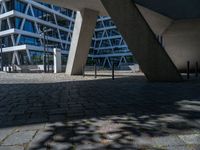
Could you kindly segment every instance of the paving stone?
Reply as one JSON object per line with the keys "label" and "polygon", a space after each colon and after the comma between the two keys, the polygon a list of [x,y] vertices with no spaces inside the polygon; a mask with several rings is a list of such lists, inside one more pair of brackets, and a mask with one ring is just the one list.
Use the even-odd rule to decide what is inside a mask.
{"label": "paving stone", "polygon": [[[37,150],[45,150],[52,146],[52,149],[61,149],[66,147],[64,146],[80,149],[104,149],[108,145],[107,149],[160,149],[164,148],[169,149],[190,149],[199,150],[199,137],[193,135],[200,134],[199,120],[199,110],[200,98],[199,93],[200,85],[200,81],[191,81],[180,83],[152,83],[146,82],[144,76],[136,76],[132,73],[127,74],[132,77],[123,76],[113,81],[108,77],[98,77],[99,81],[91,77],[84,77],[79,76],[71,77],[64,74],[33,74],[10,74],[0,75],[0,140],[6,139],[1,144],[11,145],[17,143],[22,144],[27,142],[30,148]],[[9,126],[17,129],[14,134],[10,135],[13,132],[4,128]],[[37,132],[31,141],[32,133],[28,132]],[[183,137],[178,137],[178,135],[183,135]]]}
{"label": "paving stone", "polygon": [[140,137],[142,138],[135,137],[131,137],[133,138],[133,142],[136,147],[142,147],[149,146],[153,146],[154,145],[152,139],[153,138],[147,137]]}
{"label": "paving stone", "polygon": [[2,140],[11,134],[14,129],[15,128],[1,128],[0,131],[0,144]]}
{"label": "paving stone", "polygon": [[52,150],[64,150],[73,149],[74,147],[72,143],[62,142],[52,142],[48,144],[49,149]]}
{"label": "paving stone", "polygon": [[66,114],[61,115],[63,114],[60,114],[56,115],[51,115],[50,114],[49,119],[50,123],[52,121],[56,122],[54,121],[65,121],[67,119]]}
{"label": "paving stone", "polygon": [[24,147],[22,146],[0,146],[0,150],[24,150]]}
{"label": "paving stone", "polygon": [[196,145],[186,145],[182,146],[177,146],[167,147],[163,147],[163,149],[172,150],[199,150],[200,148],[200,146]]}
{"label": "paving stone", "polygon": [[39,130],[43,130],[45,126],[44,122],[43,124],[34,124],[26,125],[18,127],[16,127],[16,130],[19,131],[28,131]]}
{"label": "paving stone", "polygon": [[200,146],[200,134],[193,134],[189,135],[179,135],[180,139],[181,139],[187,144],[199,144]]}
{"label": "paving stone", "polygon": [[21,131],[23,132],[18,132],[14,133],[4,140],[3,144],[1,145],[21,145],[27,143],[31,141],[36,132],[34,131]]}
{"label": "paving stone", "polygon": [[153,144],[154,145],[157,147],[170,146],[176,146],[179,145],[177,146],[184,145],[186,144],[178,137],[176,136],[167,136],[165,137],[160,137],[152,138]]}
{"label": "paving stone", "polygon": [[80,150],[96,150],[105,149],[103,147],[107,146],[99,143],[94,144],[96,143],[85,142],[87,143],[83,144],[75,144],[73,147],[73,149]]}
{"label": "paving stone", "polygon": [[42,149],[46,149],[49,142],[53,138],[52,135],[53,133],[52,132],[44,131],[39,131],[35,136],[31,142],[30,142],[29,146],[29,150]]}

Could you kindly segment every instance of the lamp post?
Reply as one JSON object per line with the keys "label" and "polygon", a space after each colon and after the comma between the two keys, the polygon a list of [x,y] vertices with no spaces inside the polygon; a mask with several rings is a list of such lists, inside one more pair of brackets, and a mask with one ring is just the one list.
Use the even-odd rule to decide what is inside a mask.
{"label": "lamp post", "polygon": [[43,52],[44,56],[43,60],[44,70],[45,74],[47,71],[47,66],[46,68],[47,64],[46,65],[47,62],[47,50],[46,43],[47,45],[46,41],[46,37],[49,35],[45,35],[50,31],[52,30],[50,29],[46,29],[46,27],[44,27],[41,32],[40,34],[43,35],[43,48],[44,46]]}
{"label": "lamp post", "polygon": [[[43,24],[42,26],[42,32],[41,32],[43,35],[43,39],[44,43],[43,41],[44,51],[43,49],[44,56],[43,60],[44,70],[45,74],[47,71],[46,65],[47,67],[46,63],[47,57],[46,51],[47,53],[46,46],[46,33],[50,32],[49,31],[49,28],[48,30],[46,26],[45,28]],[[49,22],[49,15],[45,16],[47,15],[42,14],[44,18],[45,17],[46,17],[46,21]]]}
{"label": "lamp post", "polygon": [[44,54],[43,63],[44,67],[44,71],[46,74],[46,33],[44,29],[43,30],[43,41],[44,51],[43,49]]}
{"label": "lamp post", "polygon": [[3,71],[3,47],[2,38],[0,39],[0,43],[1,55],[1,71]]}

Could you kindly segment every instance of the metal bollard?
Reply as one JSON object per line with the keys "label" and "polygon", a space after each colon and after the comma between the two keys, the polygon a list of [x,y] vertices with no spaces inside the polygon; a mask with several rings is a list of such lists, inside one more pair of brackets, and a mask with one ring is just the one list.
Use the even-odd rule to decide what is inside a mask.
{"label": "metal bollard", "polygon": [[8,67],[9,73],[11,73],[11,67],[10,66]]}
{"label": "metal bollard", "polygon": [[82,72],[84,78],[85,76],[85,68],[83,64],[82,66]]}
{"label": "metal bollard", "polygon": [[187,78],[189,81],[190,77],[190,61],[187,61]]}
{"label": "metal bollard", "polygon": [[112,65],[112,80],[116,79],[115,78],[115,73],[114,75],[115,67],[114,62]]}
{"label": "metal bollard", "polygon": [[94,77],[97,78],[97,66],[95,62],[94,67],[94,72],[95,70],[94,74],[95,72]]}
{"label": "metal bollard", "polygon": [[50,65],[48,63],[48,73],[50,73]]}
{"label": "metal bollard", "polygon": [[196,77],[200,76],[199,75],[199,66],[197,61],[196,63],[196,67],[195,71],[196,73]]}

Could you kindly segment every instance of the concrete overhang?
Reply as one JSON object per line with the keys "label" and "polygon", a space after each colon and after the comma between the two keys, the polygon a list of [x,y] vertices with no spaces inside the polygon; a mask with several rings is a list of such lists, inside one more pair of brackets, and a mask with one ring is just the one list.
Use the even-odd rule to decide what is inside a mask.
{"label": "concrete overhang", "polygon": [[134,1],[138,4],[139,4],[151,10],[168,17],[173,19],[176,20],[189,19],[193,19],[200,18],[200,0],[132,0]]}
{"label": "concrete overhang", "polygon": [[98,11],[99,13],[99,15],[104,16],[108,16],[108,14],[106,10],[101,2],[101,0],[36,0],[39,1],[49,3],[62,7],[74,10],[80,11],[86,8]]}

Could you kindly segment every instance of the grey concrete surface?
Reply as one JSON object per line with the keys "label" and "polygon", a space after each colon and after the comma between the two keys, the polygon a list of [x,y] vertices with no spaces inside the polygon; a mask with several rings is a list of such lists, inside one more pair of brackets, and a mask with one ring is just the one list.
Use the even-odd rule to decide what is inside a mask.
{"label": "grey concrete surface", "polygon": [[[123,2],[120,0],[109,1],[105,0],[101,0],[104,6],[112,18],[112,19],[118,28],[119,31],[122,35],[127,43],[130,50],[133,51],[142,71],[143,71],[147,78],[151,81],[181,81],[182,79],[176,67],[168,55],[165,50],[158,41],[155,36],[151,29],[148,25],[135,4],[132,0],[124,0]],[[115,5],[112,4],[115,3]]]}
{"label": "grey concrete surface", "polygon": [[93,33],[95,29],[97,18],[100,12],[89,9],[84,9],[83,11],[77,12],[75,22],[73,34],[71,44],[68,58],[69,58],[67,63],[66,72],[69,75],[79,75],[83,74],[83,68],[85,65],[87,61],[88,55],[90,48],[92,40]]}
{"label": "grey concrete surface", "polygon": [[147,150],[152,149],[156,150],[165,149],[176,150],[180,149],[193,150],[200,150],[199,142],[200,138],[200,97],[199,92],[200,84],[200,80],[195,80],[179,83],[148,83],[143,74],[134,74],[126,72],[116,72],[116,78],[113,82],[111,78],[111,72],[102,73],[101,71],[97,81],[91,74],[91,72],[86,72],[87,77],[77,76],[70,77],[65,74],[0,74],[0,149],[5,150],[42,150],[91,149],[136,149]]}
{"label": "grey concrete surface", "polygon": [[163,35],[163,44],[168,54],[177,67],[180,71],[186,71],[187,69],[187,61],[190,61],[190,66],[193,70],[194,72],[196,63],[197,61],[199,65],[200,63],[200,53],[199,49],[200,45],[199,40],[200,42],[200,19],[193,19],[191,20],[179,20],[174,22],[166,31]]}
{"label": "grey concrete surface", "polygon": [[108,14],[101,2],[100,0],[75,0],[77,1],[71,0],[64,0],[66,1],[60,0],[38,0],[36,1],[40,1],[48,3],[51,3],[61,7],[65,7],[71,9],[79,11],[84,10],[86,8],[87,8],[98,11],[99,12],[101,16],[108,16]]}
{"label": "grey concrete surface", "polygon": [[183,72],[186,72],[187,68],[187,61],[190,61],[190,66],[193,70],[194,71],[196,63],[197,61],[200,65],[200,53],[199,49],[200,45],[199,43],[200,37],[200,19],[177,20],[172,20],[174,19],[170,18],[146,8],[139,5],[137,5],[137,6],[145,19],[149,26],[160,41],[171,59],[178,69],[179,70]]}
{"label": "grey concrete surface", "polygon": [[137,7],[147,23],[148,23],[149,26],[155,35],[159,36],[163,34],[168,28],[169,26],[173,24],[174,20],[168,17],[151,10],[140,5],[136,4]]}

